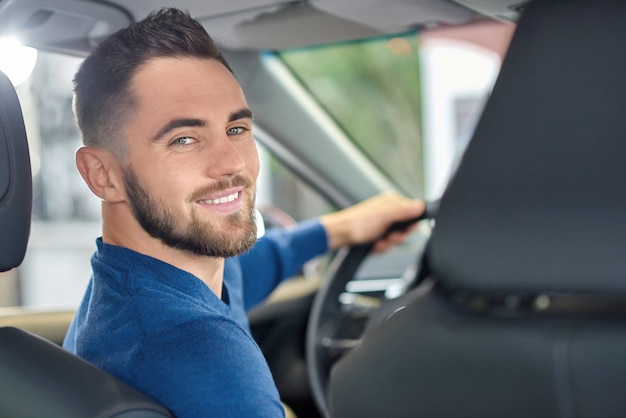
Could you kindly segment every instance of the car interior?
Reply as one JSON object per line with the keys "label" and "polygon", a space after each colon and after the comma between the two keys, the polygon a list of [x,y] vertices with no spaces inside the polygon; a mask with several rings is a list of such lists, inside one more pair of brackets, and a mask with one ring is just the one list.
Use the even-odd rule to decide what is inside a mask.
{"label": "car interior", "polygon": [[[173,416],[162,405],[59,347],[90,273],[88,261],[98,232],[97,206],[65,171],[79,141],[71,114],[71,73],[99,40],[162,6],[172,5],[189,10],[219,42],[255,114],[255,134],[268,175],[260,177],[258,209],[267,228],[283,228],[311,216],[346,207],[388,189],[427,201],[427,211],[406,243],[384,254],[370,254],[371,244],[339,250],[305,265],[300,275],[284,282],[266,301],[248,311],[252,333],[266,357],[282,399],[300,417],[620,417],[625,409],[626,371],[621,360],[626,343],[624,286],[626,225],[621,216],[626,210],[625,167],[621,159],[626,134],[621,111],[626,95],[621,83],[626,58],[615,53],[625,36],[626,5],[614,0],[378,0],[369,2],[313,0],[174,1],[0,0],[0,273],[0,416],[129,417]],[[37,65],[29,81],[15,82],[3,61],[18,61],[1,48],[4,35],[15,36],[25,46],[37,51]],[[439,83],[448,71],[431,64],[449,59],[447,53],[463,44],[478,47],[482,55],[473,61],[453,61],[445,89]],[[474,85],[454,83],[471,75],[482,81]],[[49,81],[62,73],[70,74],[62,84]],[[343,72],[344,61],[360,70]],[[464,60],[470,55],[465,49],[457,54]]]}

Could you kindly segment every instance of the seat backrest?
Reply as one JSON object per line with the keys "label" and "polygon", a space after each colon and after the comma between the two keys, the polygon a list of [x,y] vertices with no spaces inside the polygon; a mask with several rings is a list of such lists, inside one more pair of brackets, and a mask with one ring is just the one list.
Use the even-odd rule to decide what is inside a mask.
{"label": "seat backrest", "polygon": [[[129,418],[174,417],[171,413],[146,396],[106,373],[48,341],[27,332],[11,327],[1,327],[0,332],[0,417],[56,417],[73,418],[104,417]],[[18,266],[23,260],[30,232],[32,200],[32,182],[27,140],[21,108],[14,87],[6,76],[0,72],[0,271],[5,271]]]}
{"label": "seat backrest", "polygon": [[151,399],[85,361],[64,350],[60,347],[31,333],[12,327],[2,327],[0,333],[0,417],[17,417],[116,418],[157,418],[174,417],[166,409],[156,403]]}
{"label": "seat backrest", "polygon": [[24,123],[16,92],[13,86],[6,76],[0,73],[0,271],[7,271],[17,266],[23,261],[30,233],[32,198],[32,188],[30,160]]}
{"label": "seat backrest", "polygon": [[621,51],[626,41],[626,2],[615,0],[537,0],[530,3],[520,19],[497,80],[470,143],[455,174],[442,197],[426,255],[431,287],[415,288],[414,299],[363,340],[362,344],[339,362],[332,371],[330,400],[333,417],[362,416],[592,418],[623,417],[626,410],[626,189],[626,55]]}

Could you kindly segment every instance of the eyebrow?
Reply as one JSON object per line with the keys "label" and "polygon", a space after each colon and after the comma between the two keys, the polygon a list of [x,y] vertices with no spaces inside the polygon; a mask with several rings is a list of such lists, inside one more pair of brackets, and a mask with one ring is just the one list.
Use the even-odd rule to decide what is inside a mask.
{"label": "eyebrow", "polygon": [[169,132],[175,129],[182,127],[202,127],[206,125],[206,123],[204,120],[192,118],[180,118],[176,119],[173,119],[160,129],[156,135],[154,135],[153,140],[157,140],[165,135]]}
{"label": "eyebrow", "polygon": [[[206,121],[201,119],[193,118],[179,118],[177,119],[173,119],[160,129],[153,139],[156,140],[162,137],[172,130],[183,127],[201,127],[206,126]],[[230,114],[228,121],[231,122],[242,119],[247,119],[245,118],[253,119],[253,115],[251,110],[247,108],[243,108]]]}
{"label": "eyebrow", "polygon": [[253,114],[251,110],[247,108],[245,108],[238,111],[232,113],[229,118],[229,122],[236,121],[234,120],[244,119],[248,118],[253,120]]}

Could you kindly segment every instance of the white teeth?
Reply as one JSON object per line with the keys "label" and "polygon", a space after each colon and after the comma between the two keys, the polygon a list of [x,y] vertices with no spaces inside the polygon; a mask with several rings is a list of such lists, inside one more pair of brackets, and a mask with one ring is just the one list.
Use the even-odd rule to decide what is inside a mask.
{"label": "white teeth", "polygon": [[238,198],[239,192],[237,192],[230,195],[215,199],[204,200],[203,203],[208,204],[221,204],[231,202]]}

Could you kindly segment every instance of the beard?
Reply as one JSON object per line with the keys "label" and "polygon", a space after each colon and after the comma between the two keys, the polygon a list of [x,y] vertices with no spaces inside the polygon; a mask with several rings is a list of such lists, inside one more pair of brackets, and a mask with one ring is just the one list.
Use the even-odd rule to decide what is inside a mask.
{"label": "beard", "polygon": [[[123,167],[123,178],[131,209],[137,221],[146,232],[166,245],[196,255],[225,258],[238,255],[249,250],[256,241],[256,227],[254,206],[250,200],[243,203],[248,207],[242,211],[228,215],[223,219],[221,230],[211,223],[200,219],[195,208],[191,213],[191,220],[186,223],[161,201],[152,197],[140,184],[136,175],[131,168]],[[201,196],[232,186],[250,186],[250,181],[239,175],[230,181],[221,182],[209,190],[194,194]]]}

